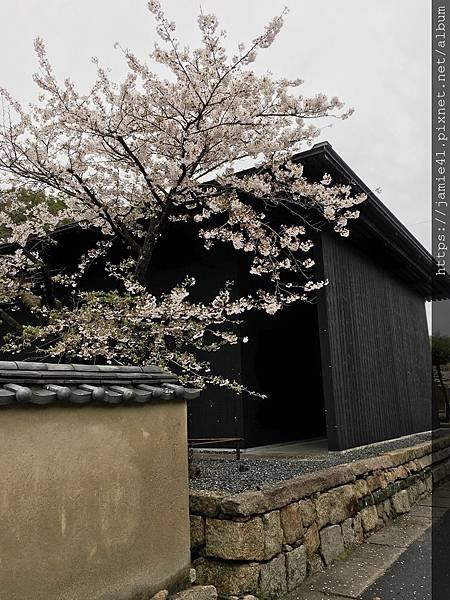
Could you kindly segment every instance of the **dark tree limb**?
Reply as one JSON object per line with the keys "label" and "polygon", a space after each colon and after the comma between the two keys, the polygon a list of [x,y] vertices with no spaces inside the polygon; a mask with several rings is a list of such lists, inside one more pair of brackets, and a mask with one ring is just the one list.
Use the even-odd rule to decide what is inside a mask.
{"label": "dark tree limb", "polygon": [[21,334],[23,330],[23,325],[20,323],[4,310],[5,309],[0,308],[0,321],[1,321],[17,334]]}
{"label": "dark tree limb", "polygon": [[44,289],[43,300],[45,304],[49,308],[53,309],[58,307],[58,302],[55,295],[54,283],[51,275],[45,262],[40,259],[36,257],[25,247],[21,247],[24,254],[30,261],[37,265],[40,270],[41,270],[43,287]]}
{"label": "dark tree limb", "polygon": [[104,217],[111,227],[115,234],[124,240],[137,255],[140,251],[141,247],[123,225],[113,219],[107,210],[94,193],[86,184],[81,176],[75,173],[72,169],[68,169],[68,171],[80,185],[95,206],[100,209]]}
{"label": "dark tree limb", "polygon": [[117,139],[125,151],[137,167],[141,173],[152,195],[156,201],[160,206],[163,206],[163,203],[144,166],[135,153],[127,144],[122,136],[118,135]]}
{"label": "dark tree limb", "polygon": [[142,285],[146,285],[146,277],[152,260],[153,252],[159,237],[166,226],[172,210],[173,197],[186,175],[186,166],[183,164],[181,168],[181,173],[176,183],[171,190],[167,193],[164,206],[160,214],[151,219],[146,233],[136,265],[135,272],[135,277]]}

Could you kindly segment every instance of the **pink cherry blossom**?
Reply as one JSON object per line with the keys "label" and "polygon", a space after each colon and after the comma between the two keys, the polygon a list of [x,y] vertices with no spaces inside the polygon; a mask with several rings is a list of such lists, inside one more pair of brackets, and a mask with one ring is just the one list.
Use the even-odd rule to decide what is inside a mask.
{"label": "pink cherry blossom", "polygon": [[[0,230],[12,253],[0,257],[0,305],[11,314],[25,303],[39,324],[25,327],[9,348],[16,350],[32,349],[43,356],[125,363],[155,363],[175,370],[194,385],[217,384],[242,392],[240,385],[212,373],[204,352],[217,352],[223,345],[239,343],[239,324],[249,310],[265,310],[270,316],[293,302],[310,300],[327,282],[315,280],[311,253],[313,233],[326,222],[341,237],[349,234],[348,221],[360,215],[354,207],[366,197],[341,184],[334,185],[328,173],[318,182],[306,180],[295,153],[316,140],[319,130],[314,122],[324,117],[346,119],[352,112],[340,99],[319,93],[309,97],[300,92],[301,79],[290,80],[252,71],[251,64],[277,40],[287,12],[274,17],[252,42],[239,44],[235,56],[228,56],[216,16],[202,13],[197,17],[202,40],[199,48],[184,47],[175,36],[175,24],[167,19],[160,2],[151,0],[147,3],[160,39],[153,49],[150,62],[122,49],[128,72],[120,83],[111,80],[107,69],[92,59],[98,76],[89,92],[79,92],[71,80],[58,81],[41,38],[34,43],[39,67],[33,79],[40,90],[39,102],[23,108],[6,90],[0,89],[4,107],[0,130]],[[249,273],[259,285],[251,296],[241,297],[230,282],[216,296],[197,303],[189,299],[193,280],[186,280],[158,298],[146,288],[154,251],[170,222],[186,223],[201,236],[207,250],[220,243],[249,256]],[[56,243],[50,234],[58,226],[73,223],[102,232],[102,241],[84,253],[75,272],[55,272],[47,265],[48,245]],[[84,275],[100,259],[107,262],[106,273],[118,286],[115,292],[83,291]],[[121,242],[124,258],[120,264],[108,263],[110,246]],[[31,206],[19,198],[22,189],[48,199]],[[166,67],[165,78],[153,73],[152,60]],[[239,173],[240,160],[251,161],[253,169]],[[51,209],[50,198],[58,198],[58,210]]]}

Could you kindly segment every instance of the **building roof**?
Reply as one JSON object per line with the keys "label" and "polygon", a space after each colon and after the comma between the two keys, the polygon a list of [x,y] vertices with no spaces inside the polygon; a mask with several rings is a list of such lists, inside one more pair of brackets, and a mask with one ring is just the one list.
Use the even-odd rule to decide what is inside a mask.
{"label": "building roof", "polygon": [[295,155],[294,160],[301,162],[304,166],[306,176],[312,179],[322,177],[325,171],[332,176],[332,183],[341,183],[350,184],[356,192],[364,192],[368,199],[360,206],[360,217],[352,222],[350,236],[347,241],[363,249],[387,270],[427,300],[441,300],[450,298],[450,274],[436,276],[439,266],[434,258],[380,200],[344,161],[328,142],[322,142],[315,145],[309,150]]}
{"label": "building roof", "polygon": [[138,367],[67,364],[54,364],[34,362],[0,361],[0,406],[25,405],[50,405],[55,403],[80,405],[91,403],[108,406],[122,404],[145,404],[153,401],[182,400],[192,399],[199,396],[199,390],[187,388],[179,384],[175,375],[163,371],[155,366]]}
{"label": "building roof", "polygon": [[[351,223],[351,236],[345,241],[357,246],[367,253],[386,270],[405,283],[426,300],[442,300],[450,298],[450,274],[436,276],[438,269],[437,262],[423,246],[367,186],[332,147],[329,142],[325,141],[316,144],[309,150],[297,153],[292,159],[303,164],[306,177],[312,180],[320,181],[326,171],[332,176],[332,183],[341,183],[352,186],[354,192],[364,192],[368,198],[360,208],[360,217]],[[69,233],[80,227],[74,223],[58,227],[54,233],[58,235]],[[11,251],[11,244],[0,243],[0,254]],[[241,174],[254,172],[254,167],[240,171]]]}

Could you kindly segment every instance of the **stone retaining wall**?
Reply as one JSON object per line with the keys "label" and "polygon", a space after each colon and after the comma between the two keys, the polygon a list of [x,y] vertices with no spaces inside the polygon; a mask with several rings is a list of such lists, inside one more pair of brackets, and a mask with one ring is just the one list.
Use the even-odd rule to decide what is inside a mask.
{"label": "stone retaining wall", "polygon": [[231,495],[217,493],[193,491],[190,496],[191,549],[199,583],[215,585],[222,597],[241,596],[252,593],[263,599],[280,599],[284,594],[296,588],[308,575],[326,568],[390,520],[407,512],[423,496],[431,492],[433,484],[450,475],[450,436],[388,453],[374,458],[358,461],[313,473],[258,490]]}

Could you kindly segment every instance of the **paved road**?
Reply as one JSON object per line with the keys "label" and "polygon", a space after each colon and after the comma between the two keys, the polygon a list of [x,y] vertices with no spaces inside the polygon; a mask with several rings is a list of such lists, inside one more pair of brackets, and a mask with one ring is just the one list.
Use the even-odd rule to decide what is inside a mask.
{"label": "paved road", "polygon": [[[432,544],[431,527],[426,533],[410,546],[388,569],[383,575],[360,596],[360,600],[372,600],[376,598],[383,600],[433,600],[438,600],[432,596],[431,558]],[[448,594],[445,599],[449,600]]]}
{"label": "paved road", "polygon": [[383,600],[450,600],[450,510],[439,521],[405,551],[378,580],[363,593],[360,600],[372,600],[376,598]]}
{"label": "paved road", "polygon": [[450,483],[446,483],[433,494],[433,498],[425,498],[416,505],[409,514],[396,520],[369,538],[368,542],[359,547],[345,561],[339,561],[325,572],[312,577],[299,589],[288,596],[288,600],[450,600]]}
{"label": "paved road", "polygon": [[433,600],[449,600],[450,596],[450,512],[449,510],[434,529],[432,543],[432,558],[433,582],[432,596]]}

